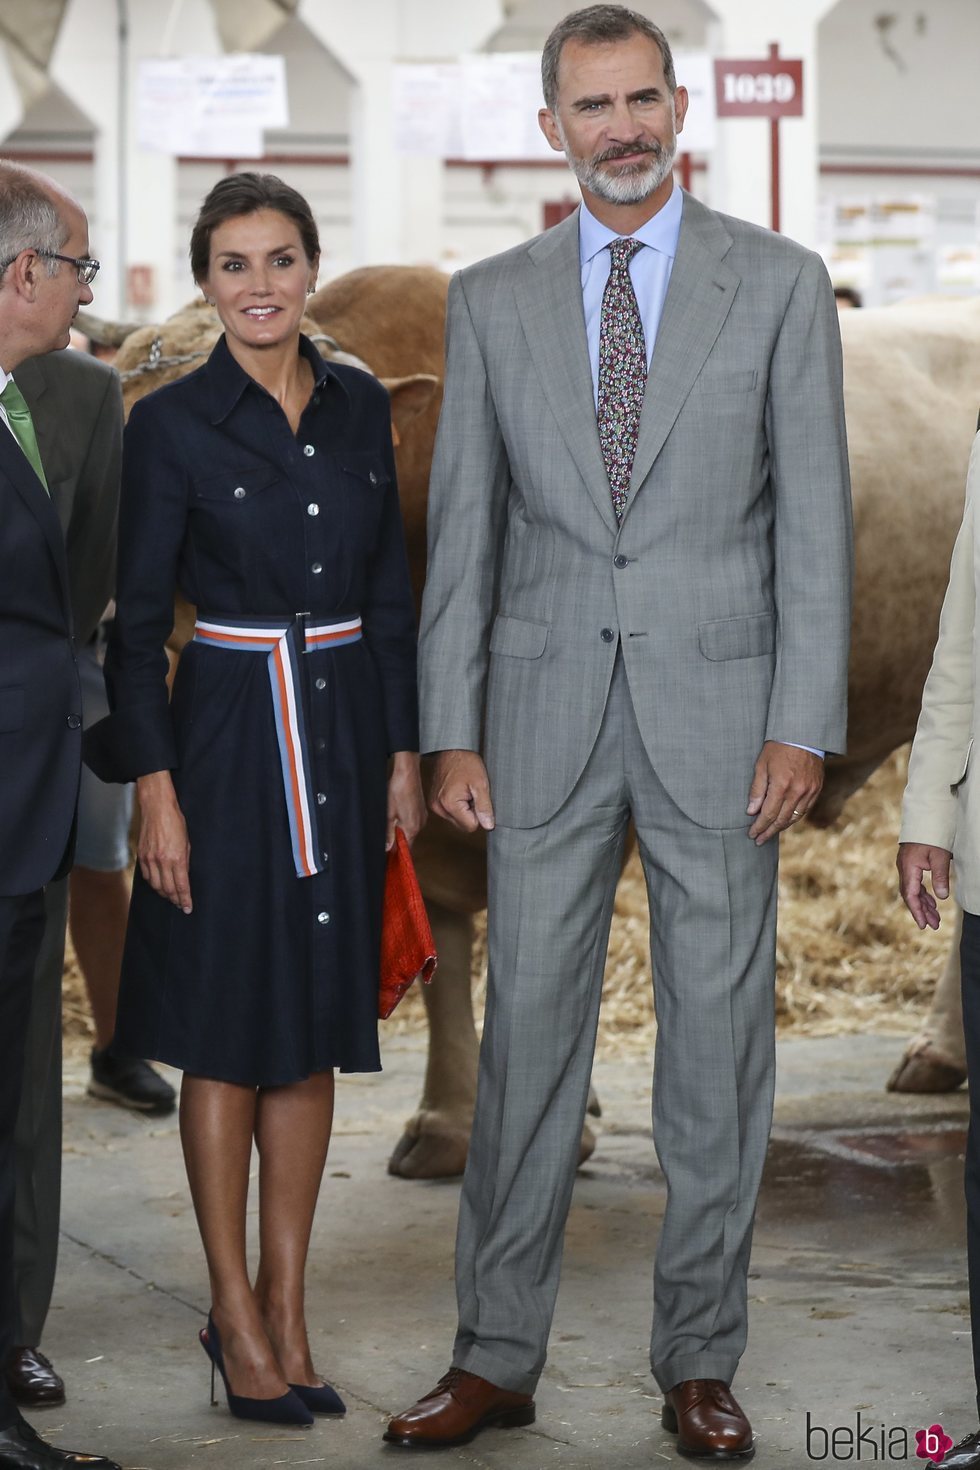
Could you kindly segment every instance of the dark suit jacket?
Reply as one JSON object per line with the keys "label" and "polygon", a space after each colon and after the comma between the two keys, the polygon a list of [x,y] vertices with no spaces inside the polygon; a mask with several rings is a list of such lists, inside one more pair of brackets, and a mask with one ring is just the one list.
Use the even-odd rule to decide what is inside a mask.
{"label": "dark suit jacket", "polygon": [[31,410],[47,481],[66,541],[69,589],[77,645],[84,645],[92,635],[114,590],[123,413],[120,379],[114,369],[82,352],[62,351],[23,362],[14,375]]}
{"label": "dark suit jacket", "polygon": [[[110,565],[113,552],[113,517],[101,514],[89,525],[87,503],[110,504],[117,487],[121,412],[117,377],[96,362],[68,352],[23,364],[14,375],[37,418],[35,427],[52,494],[48,496],[8,429],[0,424],[0,896],[31,893],[65,871],[69,863],[80,767],[81,700],[73,646],[72,594],[74,589],[86,637],[94,627],[106,601],[108,576],[97,568]],[[65,548],[65,529],[70,543],[77,536],[81,549],[73,590]],[[90,576],[86,546],[89,538],[96,576]]]}

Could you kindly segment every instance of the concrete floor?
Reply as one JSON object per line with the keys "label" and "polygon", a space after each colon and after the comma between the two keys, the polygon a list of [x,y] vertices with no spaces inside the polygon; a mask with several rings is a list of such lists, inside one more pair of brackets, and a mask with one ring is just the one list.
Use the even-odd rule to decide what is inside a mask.
{"label": "concrete floor", "polygon": [[[68,1069],[61,1269],[44,1347],[68,1382],[68,1406],[34,1415],[34,1424],[55,1444],[112,1454],[129,1470],[189,1470],[330,1464],[346,1470],[425,1463],[424,1455],[381,1445],[386,1417],[431,1387],[448,1365],[454,1319],[452,1249],[459,1183],[411,1184],[387,1176],[385,1161],[419,1095],[424,1058],[422,1040],[396,1038],[387,1046],[383,1076],[341,1079],[337,1125],[314,1237],[309,1283],[309,1314],[315,1361],[348,1401],[347,1419],[321,1421],[309,1432],[247,1426],[208,1404],[208,1364],[195,1338],[209,1305],[205,1273],[183,1175],[175,1120],[150,1121],[84,1097],[84,1071]],[[859,1458],[854,1429],[864,1431],[861,1460],[905,1464],[904,1432],[915,1464],[914,1430],[940,1421],[956,1440],[975,1426],[960,1182],[967,1096],[900,1098],[882,1087],[902,1044],[893,1037],[781,1042],[776,1121],[755,1236],[749,1346],[734,1387],[758,1435],[758,1470],[806,1466],[829,1448],[818,1430],[839,1430],[825,1462]],[[645,1062],[630,1058],[597,1065],[596,1082],[604,1109],[597,1152],[579,1175],[567,1234],[564,1272],[549,1361],[538,1395],[538,1422],[532,1429],[486,1432],[467,1448],[441,1453],[437,1464],[514,1470],[618,1470],[683,1463],[659,1425],[660,1398],[647,1369],[652,1253],[665,1195],[649,1132],[649,1076]]]}

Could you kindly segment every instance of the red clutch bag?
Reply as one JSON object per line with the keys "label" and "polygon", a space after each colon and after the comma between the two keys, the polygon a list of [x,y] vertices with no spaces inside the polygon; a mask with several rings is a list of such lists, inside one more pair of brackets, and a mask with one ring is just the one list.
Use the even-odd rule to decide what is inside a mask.
{"label": "red clutch bag", "polygon": [[382,929],[381,962],[378,1014],[381,1019],[388,1018],[416,978],[428,984],[436,967],[437,961],[432,933],[407,840],[401,828],[396,828],[395,843],[387,855]]}

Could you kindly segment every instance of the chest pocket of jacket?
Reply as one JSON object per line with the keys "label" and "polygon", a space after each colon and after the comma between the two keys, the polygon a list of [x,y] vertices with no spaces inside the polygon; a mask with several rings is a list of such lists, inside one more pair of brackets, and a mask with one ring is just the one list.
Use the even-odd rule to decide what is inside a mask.
{"label": "chest pocket of jacket", "polygon": [[9,687],[0,690],[0,733],[17,731],[22,728],[24,720],[24,687]]}
{"label": "chest pocket of jacket", "polygon": [[758,385],[758,369],[747,369],[731,371],[710,370],[706,367],[695,382],[695,390],[701,394],[719,395],[738,394],[753,392]]}

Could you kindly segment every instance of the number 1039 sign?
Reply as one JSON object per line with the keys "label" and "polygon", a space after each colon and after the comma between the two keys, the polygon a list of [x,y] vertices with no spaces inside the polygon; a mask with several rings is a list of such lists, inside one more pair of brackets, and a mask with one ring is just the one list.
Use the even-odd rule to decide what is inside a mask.
{"label": "number 1039 sign", "polygon": [[772,119],[803,116],[803,61],[778,57],[765,60],[738,60],[716,59],[715,66],[717,116],[722,117],[763,117]]}

